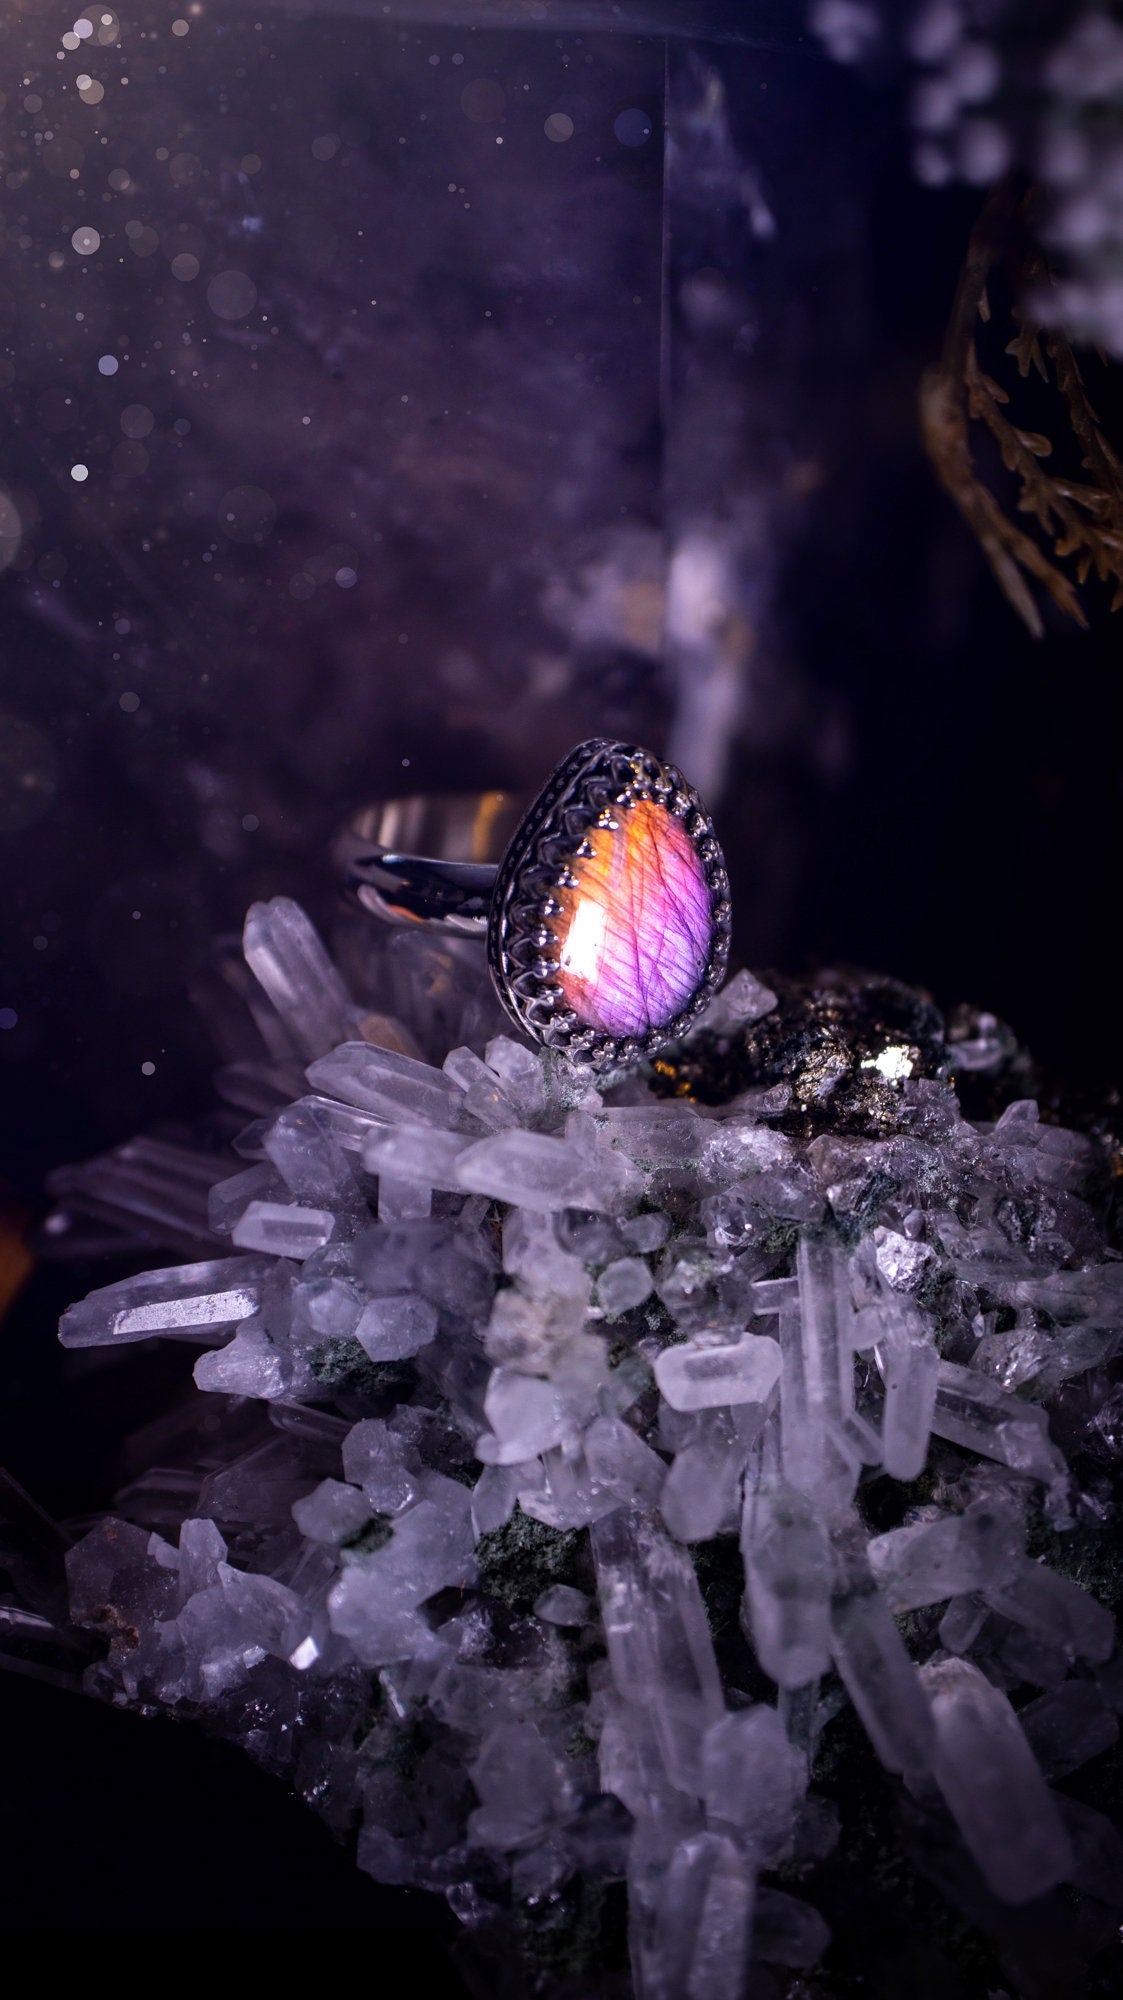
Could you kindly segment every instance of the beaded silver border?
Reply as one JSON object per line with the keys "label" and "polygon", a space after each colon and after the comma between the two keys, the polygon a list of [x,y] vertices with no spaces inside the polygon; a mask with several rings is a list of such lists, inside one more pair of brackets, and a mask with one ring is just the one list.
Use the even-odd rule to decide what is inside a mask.
{"label": "beaded silver border", "polygon": [[[500,999],[516,1024],[537,1041],[597,1070],[638,1063],[679,1038],[707,1005],[725,974],[730,942],[729,884],[722,852],[706,807],[678,770],[642,748],[606,739],[592,739],[577,747],[555,771],[520,823],[501,863],[491,904],[488,933],[489,964]],[[614,1038],[585,1025],[565,1003],[557,979],[556,943],[548,923],[558,910],[557,890],[572,885],[571,862],[588,851],[587,836],[594,827],[615,826],[616,815],[644,798],[665,805],[685,827],[701,863],[710,894],[713,943],[706,970],[690,1001],[670,1022],[642,1037]]]}

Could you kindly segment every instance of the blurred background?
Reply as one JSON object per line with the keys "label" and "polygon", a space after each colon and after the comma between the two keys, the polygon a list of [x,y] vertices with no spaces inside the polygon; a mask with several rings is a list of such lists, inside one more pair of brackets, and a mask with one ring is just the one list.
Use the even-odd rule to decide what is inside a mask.
{"label": "blurred background", "polygon": [[[24,0],[0,24],[0,1093],[11,1290],[50,1168],[207,1106],[212,1052],[189,995],[217,933],[235,931],[255,896],[295,894],[330,934],[336,910],[328,843],[350,808],[403,791],[538,786],[571,745],[593,732],[636,739],[674,757],[714,808],[732,866],[738,962],[796,972],[843,959],[994,1010],[1076,1091],[1101,1099],[1114,1083],[1117,1004],[1113,928],[1120,802],[1120,630],[1093,592],[1087,632],[1049,610],[1043,639],[1029,637],[933,474],[918,437],[917,384],[937,353],[982,191],[913,177],[902,74],[891,54],[840,67],[793,5],[394,0],[312,8],[250,0],[130,0],[121,12]],[[13,1923],[431,1924],[356,1877],[322,1831],[229,1753],[9,1680],[18,1749],[0,1803],[24,1860],[3,1888]],[[113,1406],[109,1384],[63,1384],[53,1322],[66,1301],[116,1272],[54,1266],[26,1284],[6,1326],[0,1460],[57,1516],[103,1501],[108,1446],[138,1415]],[[42,1872],[59,1854],[59,1791],[41,1782],[45,1741],[69,1788],[61,1918]],[[245,1893],[217,1905],[203,1894],[237,1865]],[[203,1896],[204,1917],[163,1900],[173,1880]],[[163,1364],[150,1360],[136,1398],[158,1404]],[[1118,390],[1104,371],[1096,407],[1117,416]],[[230,1830],[211,1835],[216,1791]]]}

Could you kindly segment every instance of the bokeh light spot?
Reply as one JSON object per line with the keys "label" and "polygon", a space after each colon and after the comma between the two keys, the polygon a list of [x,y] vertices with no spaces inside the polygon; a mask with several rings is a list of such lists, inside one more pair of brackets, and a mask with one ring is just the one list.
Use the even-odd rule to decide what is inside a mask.
{"label": "bokeh light spot", "polygon": [[120,426],[127,438],[140,439],[149,435],[153,429],[155,420],[152,411],[146,406],[137,404],[127,406],[120,414]]}
{"label": "bokeh light spot", "polygon": [[276,506],[268,493],[254,486],[244,485],[230,490],[222,498],[218,511],[218,520],[221,531],[231,540],[243,543],[261,545],[267,538],[276,520]]}
{"label": "bokeh light spot", "polygon": [[247,317],[257,301],[257,290],[249,276],[239,270],[226,270],[215,275],[207,286],[207,302],[215,316],[231,322]]}
{"label": "bokeh light spot", "polygon": [[483,123],[495,122],[502,117],[506,100],[502,86],[491,78],[476,78],[465,85],[460,96],[461,109],[471,121]]}
{"label": "bokeh light spot", "polygon": [[21,717],[0,711],[0,832],[18,831],[34,824],[48,812],[55,798],[59,783],[58,760],[53,746],[42,731]]}
{"label": "bokeh light spot", "polygon": [[635,108],[622,111],[615,120],[613,129],[617,139],[621,144],[631,147],[638,147],[646,143],[652,136],[653,128],[651,119],[646,112]]}

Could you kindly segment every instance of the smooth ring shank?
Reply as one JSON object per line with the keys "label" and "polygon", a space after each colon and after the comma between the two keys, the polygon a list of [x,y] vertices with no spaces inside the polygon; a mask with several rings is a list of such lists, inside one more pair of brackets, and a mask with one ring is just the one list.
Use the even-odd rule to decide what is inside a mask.
{"label": "smooth ring shank", "polygon": [[485,938],[499,865],[528,801],[513,793],[491,792],[397,798],[365,808],[351,820],[335,842],[335,859],[347,892],[371,914],[395,925],[420,922],[440,931]]}

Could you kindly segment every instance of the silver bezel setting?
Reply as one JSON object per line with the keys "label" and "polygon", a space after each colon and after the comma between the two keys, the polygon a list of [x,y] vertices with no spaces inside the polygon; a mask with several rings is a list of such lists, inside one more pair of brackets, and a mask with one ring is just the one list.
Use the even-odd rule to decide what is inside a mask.
{"label": "silver bezel setting", "polygon": [[[501,864],[491,904],[488,937],[489,964],[500,999],[516,1024],[534,1039],[597,1071],[639,1063],[680,1037],[707,1005],[725,975],[730,941],[729,883],[722,852],[708,811],[677,769],[640,747],[596,738],[577,747],[558,767],[519,825]],[[619,814],[645,798],[664,806],[683,824],[698,857],[709,890],[712,944],[706,970],[688,1004],[666,1024],[642,1037],[614,1038],[583,1023],[564,1000],[558,978],[557,945],[549,921],[557,912],[556,897],[591,830],[614,825]]]}

